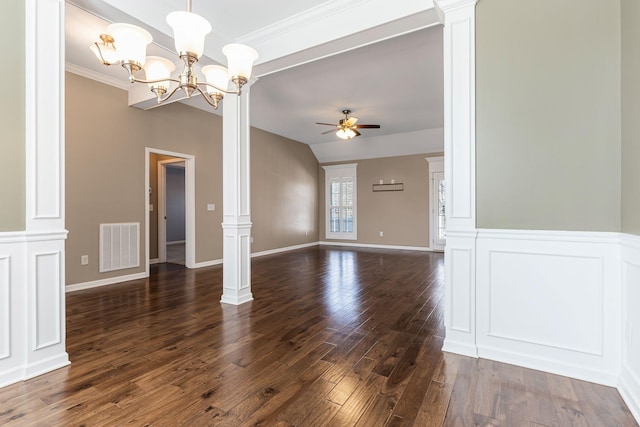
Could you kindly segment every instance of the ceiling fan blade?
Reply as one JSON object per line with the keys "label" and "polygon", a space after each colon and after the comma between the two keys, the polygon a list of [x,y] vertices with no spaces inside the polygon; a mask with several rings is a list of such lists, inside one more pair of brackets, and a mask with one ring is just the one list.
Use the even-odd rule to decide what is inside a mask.
{"label": "ceiling fan blade", "polygon": [[333,132],[335,132],[335,129],[331,129],[331,130],[320,133],[323,135],[326,134]]}
{"label": "ceiling fan blade", "polygon": [[344,124],[347,127],[352,127],[356,123],[358,119],[356,117],[352,117],[345,121]]}
{"label": "ceiling fan blade", "polygon": [[353,128],[367,128],[376,129],[380,128],[380,125],[368,124],[363,124],[359,125],[354,125]]}
{"label": "ceiling fan blade", "polygon": [[334,127],[338,125],[334,124],[328,123],[317,122],[314,124],[325,125],[334,126]]}
{"label": "ceiling fan blade", "polygon": [[354,128],[352,128],[353,132],[355,133],[354,137],[360,136],[362,134],[359,132]]}

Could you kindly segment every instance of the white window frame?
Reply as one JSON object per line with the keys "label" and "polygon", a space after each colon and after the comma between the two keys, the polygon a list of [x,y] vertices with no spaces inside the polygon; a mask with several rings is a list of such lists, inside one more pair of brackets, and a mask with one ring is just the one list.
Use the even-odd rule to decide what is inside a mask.
{"label": "white window frame", "polygon": [[[325,172],[325,239],[357,240],[357,163],[351,164],[345,164],[326,166],[322,166]],[[353,231],[348,233],[343,231],[337,232],[331,232],[330,227],[330,211],[331,207],[330,192],[330,187],[331,181],[338,178],[350,178],[353,182]]]}

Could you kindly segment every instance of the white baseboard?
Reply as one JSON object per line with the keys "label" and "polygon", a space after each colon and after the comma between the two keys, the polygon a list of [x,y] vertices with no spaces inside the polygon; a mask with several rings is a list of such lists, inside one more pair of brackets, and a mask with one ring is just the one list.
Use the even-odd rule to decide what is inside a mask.
{"label": "white baseboard", "polygon": [[145,272],[136,273],[122,276],[119,276],[103,279],[87,282],[69,285],[64,288],[67,293],[72,292],[104,286],[115,284],[138,279],[146,278],[147,274]]}
{"label": "white baseboard", "polygon": [[320,243],[318,242],[312,242],[310,243],[296,245],[269,250],[257,252],[251,254],[251,258],[274,254],[295,250],[316,246]]}
{"label": "white baseboard", "polygon": [[200,268],[213,266],[220,265],[223,263],[223,259],[217,259],[215,260],[205,261],[201,262],[197,262],[191,267],[189,268]]}
{"label": "white baseboard", "polygon": [[477,347],[472,345],[468,345],[467,343],[462,343],[454,342],[450,339],[445,339],[444,344],[442,350],[444,352],[448,352],[462,355],[475,358],[478,358],[478,354]]}
{"label": "white baseboard", "polygon": [[640,423],[640,380],[636,377],[624,367],[623,368],[619,379],[618,390],[636,420]]}
{"label": "white baseboard", "polygon": [[570,362],[566,362],[562,360],[546,359],[524,355],[520,353],[513,353],[500,349],[478,346],[478,356],[482,358],[550,373],[613,387],[618,386],[618,377],[616,373],[608,372],[604,372],[584,366],[575,366]]}
{"label": "white baseboard", "polygon": [[420,251],[429,252],[434,251],[429,247],[413,246],[391,245],[376,244],[356,243],[352,243],[337,241],[320,241],[319,244],[325,246],[338,246],[351,247],[370,248],[379,249],[402,250]]}
{"label": "white baseboard", "polygon": [[150,259],[149,261],[149,265],[158,264],[159,262],[159,258],[153,258],[155,259]]}
{"label": "white baseboard", "polygon": [[185,244],[186,242],[185,240],[182,240],[178,241],[170,241],[166,242],[166,245],[172,245]]}

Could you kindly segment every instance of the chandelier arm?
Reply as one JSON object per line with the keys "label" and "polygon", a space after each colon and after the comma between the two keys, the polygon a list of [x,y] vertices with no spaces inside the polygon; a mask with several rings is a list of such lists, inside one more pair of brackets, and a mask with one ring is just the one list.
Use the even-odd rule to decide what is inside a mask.
{"label": "chandelier arm", "polygon": [[169,94],[163,97],[161,96],[163,95],[158,96],[157,99],[158,104],[160,104],[166,101],[174,95],[180,87],[179,86],[175,88],[169,93]]}
{"label": "chandelier arm", "polygon": [[212,102],[209,97],[208,93],[204,92],[199,86],[196,86],[197,91],[199,92],[207,103],[216,110],[217,110],[218,106],[218,101],[216,100]]}
{"label": "chandelier arm", "polygon": [[164,82],[169,81],[174,82],[180,84],[180,80],[175,79],[171,78],[165,78],[153,80],[148,80],[140,79],[134,76],[133,75],[131,79],[130,79],[132,83],[139,83],[152,84]]}
{"label": "chandelier arm", "polygon": [[[231,91],[227,89],[223,89],[219,88],[219,87],[207,82],[198,82],[197,85],[209,86],[215,89],[220,92],[227,94],[241,95],[241,92],[239,89],[234,91]],[[198,89],[202,94],[202,91],[199,87]]]}

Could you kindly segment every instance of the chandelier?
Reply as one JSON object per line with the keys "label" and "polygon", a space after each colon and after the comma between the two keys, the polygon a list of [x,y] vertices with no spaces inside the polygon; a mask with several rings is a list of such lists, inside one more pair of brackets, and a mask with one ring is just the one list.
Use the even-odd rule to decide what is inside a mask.
{"label": "chandelier", "polygon": [[[212,29],[210,23],[202,17],[191,12],[191,0],[187,0],[187,11],[177,11],[167,14],[166,21],[173,30],[176,52],[184,64],[184,69],[177,79],[170,77],[175,68],[174,63],[167,59],[155,56],[146,57],[146,49],[153,39],[149,32],[137,26],[125,23],[114,23],[107,27],[107,34],[100,34],[101,42],[93,43],[90,48],[101,62],[107,66],[119,64],[127,70],[130,83],[145,83],[156,96],[158,103],[164,103],[180,89],[188,99],[196,92],[200,93],[209,105],[216,109],[226,93],[240,95],[242,86],[247,83],[251,75],[253,63],[258,57],[257,51],[248,46],[235,43],[224,46],[222,51],[227,58],[228,68],[218,65],[207,65],[201,69],[207,81],[199,83],[192,66],[200,59],[204,49],[204,38]],[[145,72],[145,80],[135,76],[141,69]],[[168,93],[171,82],[177,83],[176,87]],[[233,82],[236,90],[229,90],[229,81]]]}

